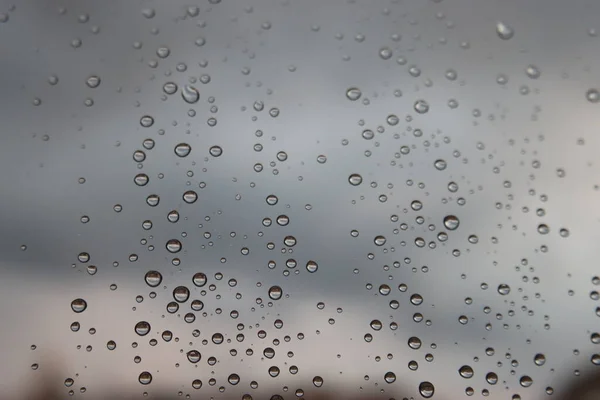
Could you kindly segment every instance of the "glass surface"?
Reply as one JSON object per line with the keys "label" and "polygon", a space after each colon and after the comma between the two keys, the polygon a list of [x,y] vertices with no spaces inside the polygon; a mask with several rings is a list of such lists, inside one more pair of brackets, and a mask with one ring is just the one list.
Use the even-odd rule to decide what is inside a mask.
{"label": "glass surface", "polygon": [[600,370],[600,229],[600,134],[599,2],[543,0],[206,0],[196,3],[173,1],[25,1],[0,2],[0,122],[0,302],[0,392],[4,399],[59,398],[128,398],[255,399],[332,398],[539,399],[595,398],[587,384]]}

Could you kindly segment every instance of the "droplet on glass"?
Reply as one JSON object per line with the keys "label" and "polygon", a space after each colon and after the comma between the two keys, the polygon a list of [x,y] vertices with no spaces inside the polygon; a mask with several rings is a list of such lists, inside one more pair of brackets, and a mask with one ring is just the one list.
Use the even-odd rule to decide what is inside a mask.
{"label": "droplet on glass", "polygon": [[166,244],[166,249],[171,253],[176,253],[180,251],[181,251],[182,245],[180,241],[176,239],[170,239]]}
{"label": "droplet on glass", "polygon": [[146,371],[140,373],[138,380],[143,385],[147,385],[151,383],[152,381],[152,376],[150,372]]}
{"label": "droplet on glass", "polygon": [[180,143],[175,146],[174,151],[176,155],[183,158],[190,154],[191,150],[191,146],[189,144],[185,143]]}
{"label": "droplet on glass", "polygon": [[346,96],[349,100],[354,101],[358,100],[362,95],[362,94],[361,90],[355,87],[352,87],[346,90]]}
{"label": "droplet on glass", "polygon": [[184,85],[181,92],[182,97],[187,104],[192,104],[196,103],[199,99],[200,95],[197,89],[194,87],[190,85]]}
{"label": "droplet on glass", "polygon": [[148,334],[150,332],[151,328],[150,324],[148,322],[144,321],[140,321],[135,325],[134,329],[136,333],[140,336],[144,336]]}
{"label": "droplet on glass", "polygon": [[447,229],[451,231],[455,230],[459,227],[460,223],[459,219],[456,216],[452,215],[446,215],[448,216],[444,217],[443,223],[446,228]]}
{"label": "droplet on glass", "polygon": [[362,182],[362,176],[358,174],[351,174],[348,179],[349,183],[354,186],[357,186],[361,184]]}
{"label": "droplet on glass", "polygon": [[474,373],[474,372],[471,366],[467,365],[463,365],[459,370],[459,372],[460,376],[466,379],[469,379],[473,377]]}
{"label": "droplet on glass", "polygon": [[417,100],[414,104],[414,109],[417,113],[422,114],[424,114],[428,112],[429,110],[429,104],[424,100]]}
{"label": "droplet on glass", "polygon": [[279,300],[282,296],[283,292],[280,286],[273,286],[269,288],[268,293],[269,298],[270,298],[273,300]]}
{"label": "droplet on glass", "polygon": [[214,157],[218,157],[222,155],[223,151],[221,147],[219,146],[212,146],[209,150],[209,154]]}
{"label": "droplet on glass", "polygon": [[497,34],[500,38],[504,40],[508,40],[512,38],[514,35],[514,31],[512,27],[503,22],[497,22],[496,26],[496,30]]}
{"label": "droplet on glass", "polygon": [[94,75],[87,77],[86,82],[87,86],[91,88],[96,88],[100,85],[101,81],[101,78],[98,76]]}
{"label": "droplet on glass", "polygon": [[430,382],[426,381],[424,381],[420,383],[419,388],[419,392],[422,397],[426,398],[430,398],[434,395],[435,389],[434,385]]}
{"label": "droplet on glass", "polygon": [[76,313],[80,313],[86,310],[87,306],[87,302],[84,299],[78,298],[71,302],[71,306],[72,310]]}
{"label": "droplet on glass", "polygon": [[149,287],[157,287],[162,281],[162,277],[161,273],[157,271],[151,270],[152,271],[148,271],[145,275],[145,281]]}

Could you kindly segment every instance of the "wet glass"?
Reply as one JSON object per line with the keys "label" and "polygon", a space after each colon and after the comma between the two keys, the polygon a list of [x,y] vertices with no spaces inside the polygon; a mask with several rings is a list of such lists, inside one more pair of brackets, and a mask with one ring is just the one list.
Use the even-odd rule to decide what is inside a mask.
{"label": "wet glass", "polygon": [[140,398],[291,399],[333,395],[366,399],[415,398],[560,399],[593,397],[587,381],[600,372],[600,235],[600,168],[598,161],[600,114],[600,3],[586,1],[358,0],[231,0],[115,2],[26,0],[0,3],[1,89],[0,182],[0,322],[0,399],[30,399],[36,391],[62,398]]}

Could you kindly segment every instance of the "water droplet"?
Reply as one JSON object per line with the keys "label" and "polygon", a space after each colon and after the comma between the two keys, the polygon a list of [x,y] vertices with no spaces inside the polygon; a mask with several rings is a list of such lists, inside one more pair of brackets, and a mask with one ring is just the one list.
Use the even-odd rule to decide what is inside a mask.
{"label": "water droplet", "polygon": [[467,365],[463,365],[459,370],[459,372],[460,376],[466,379],[469,379],[473,377],[474,376],[474,372],[471,366]]}
{"label": "water droplet", "polygon": [[379,246],[383,246],[386,242],[386,238],[383,236],[379,235],[374,238],[374,241],[375,245]]}
{"label": "water droplet", "polygon": [[163,59],[168,57],[170,54],[170,50],[168,47],[164,46],[162,46],[157,49],[156,53],[158,57]]}
{"label": "water droplet", "polygon": [[277,286],[273,286],[269,288],[268,293],[269,298],[270,298],[273,300],[278,300],[282,297],[283,293],[281,287]]}
{"label": "water droplet", "polygon": [[268,371],[268,372],[271,377],[277,377],[279,375],[280,371],[280,369],[276,366],[271,366]]}
{"label": "water droplet", "polygon": [[541,76],[541,72],[539,68],[537,66],[533,65],[528,65],[525,70],[527,76],[532,79],[537,79]]}
{"label": "water droplet", "polygon": [[446,215],[448,216],[444,217],[443,223],[446,228],[447,229],[451,231],[455,230],[459,227],[460,223],[459,219],[456,216],[452,215]]}
{"label": "water droplet", "polygon": [[429,104],[424,100],[417,100],[414,104],[414,109],[417,113],[422,114],[424,114],[428,112],[429,110]]}
{"label": "water droplet", "polygon": [[134,329],[136,333],[140,336],[144,336],[146,335],[150,332],[151,328],[150,324],[145,321],[141,321],[136,324]]}
{"label": "water droplet", "polygon": [[78,261],[82,263],[86,263],[90,261],[90,257],[89,253],[86,252],[82,252],[78,254]]}
{"label": "water droplet", "polygon": [[222,155],[223,151],[221,147],[219,146],[212,146],[209,150],[210,155],[214,157],[218,157]]}
{"label": "water droplet", "polygon": [[600,102],[600,91],[597,89],[589,89],[586,93],[586,99],[591,103],[596,103]]}
{"label": "water droplet", "polygon": [[530,387],[533,383],[533,382],[532,378],[526,375],[525,375],[520,378],[519,382],[522,387]]}
{"label": "water droplet", "polygon": [[393,54],[392,50],[388,47],[382,47],[379,51],[379,55],[383,60],[387,60],[391,58]]}
{"label": "water droplet", "polygon": [[177,286],[173,291],[173,297],[177,302],[182,303],[186,302],[189,298],[190,294],[190,292],[188,288],[184,286]]}
{"label": "water droplet", "polygon": [[417,337],[413,336],[408,339],[408,345],[411,349],[415,350],[419,349],[422,345],[422,344],[421,340]]}
{"label": "water droplet", "polygon": [[505,284],[500,284],[497,289],[498,293],[502,295],[507,295],[509,294],[511,289],[509,285]]}
{"label": "water droplet", "polygon": [[107,342],[107,349],[111,351],[116,349],[116,342],[112,340],[111,340]]}
{"label": "water droplet", "polygon": [[198,196],[196,192],[192,190],[189,190],[184,193],[182,197],[185,203],[186,202],[187,204],[191,204],[197,201]]}
{"label": "water droplet", "polygon": [[543,235],[547,234],[550,232],[550,228],[545,224],[539,224],[537,229],[538,233],[542,234]]}
{"label": "water droplet", "polygon": [[163,85],[163,90],[165,94],[171,95],[177,92],[178,88],[178,86],[176,83],[172,82],[168,82]]}
{"label": "water droplet", "polygon": [[190,154],[191,150],[191,146],[189,144],[185,143],[180,143],[175,146],[174,151],[176,155],[183,158]]}
{"label": "water droplet", "polygon": [[361,184],[362,182],[362,176],[358,174],[351,174],[348,179],[349,183],[354,186],[357,186]]}
{"label": "water droplet", "polygon": [[232,385],[236,385],[240,382],[240,378],[238,374],[230,374],[227,379],[230,384]]}
{"label": "water droplet", "polygon": [[76,313],[80,313],[86,310],[87,306],[87,302],[84,299],[78,298],[71,302],[71,306],[72,310]]}
{"label": "water droplet", "polygon": [[152,381],[152,376],[150,372],[146,371],[140,373],[138,380],[143,385],[147,385],[151,383]]}
{"label": "water droplet", "polygon": [[389,384],[393,383],[396,381],[396,377],[395,373],[389,371],[385,373],[384,378],[385,382]]}
{"label": "water droplet", "polygon": [[486,380],[490,385],[494,385],[497,384],[498,380],[498,378],[497,374],[493,372],[490,372],[486,374]]}
{"label": "water droplet", "polygon": [[434,395],[435,389],[434,385],[430,382],[426,381],[424,381],[420,383],[419,388],[419,392],[423,398],[430,398]]}
{"label": "water droplet", "polygon": [[201,359],[201,353],[197,350],[190,350],[186,355],[189,362],[194,363],[194,364],[199,362]]}
{"label": "water droplet", "polygon": [[496,30],[497,34],[500,38],[504,40],[508,40],[512,38],[514,35],[514,31],[512,27],[503,22],[498,22],[496,25]]}
{"label": "water droplet", "polygon": [[100,85],[101,81],[101,78],[98,76],[94,75],[87,77],[86,82],[87,86],[91,88],[96,88]]}
{"label": "water droplet", "polygon": [[180,251],[181,251],[182,245],[180,241],[176,239],[172,239],[166,242],[166,249],[171,253],[176,253]]}
{"label": "water droplet", "polygon": [[369,129],[365,129],[362,133],[362,135],[363,139],[368,140],[369,140],[373,139],[375,135],[373,131]]}
{"label": "water droplet", "polygon": [[136,175],[134,179],[135,184],[139,186],[144,186],[148,184],[149,180],[149,179],[148,175],[141,173],[137,175]]}
{"label": "water droplet", "polygon": [[534,356],[534,362],[537,366],[541,366],[545,364],[546,360],[545,355],[541,353],[539,353]]}
{"label": "water droplet", "polygon": [[146,128],[150,127],[154,124],[154,120],[152,116],[146,115],[141,118],[140,121],[141,126]]}
{"label": "water droplet", "polygon": [[324,382],[322,377],[319,376],[315,376],[312,381],[313,381],[313,385],[316,387],[320,387],[322,386]]}
{"label": "water droplet", "polygon": [[306,270],[311,273],[313,273],[317,271],[318,269],[318,264],[314,261],[311,260],[306,263]]}
{"label": "water droplet", "polygon": [[200,95],[198,90],[194,87],[190,85],[184,85],[184,86],[181,92],[182,97],[187,104],[192,104],[196,103],[199,99]]}
{"label": "water droplet", "polygon": [[[434,166],[437,170],[441,171],[446,169],[447,165],[446,161],[442,159],[438,159],[434,162]],[[450,190],[450,187],[449,188]]]}
{"label": "water droplet", "polygon": [[362,95],[362,94],[361,90],[355,87],[352,87],[346,90],[346,96],[349,100],[354,101],[358,100]]}
{"label": "water droplet", "polygon": [[152,271],[148,271],[145,275],[145,281],[149,287],[157,287],[162,281],[162,277],[161,273],[157,271],[151,270]]}
{"label": "water droplet", "polygon": [[206,274],[202,273],[203,272],[199,272],[195,274],[194,275],[192,280],[195,286],[200,287],[204,287],[207,282],[207,278]]}

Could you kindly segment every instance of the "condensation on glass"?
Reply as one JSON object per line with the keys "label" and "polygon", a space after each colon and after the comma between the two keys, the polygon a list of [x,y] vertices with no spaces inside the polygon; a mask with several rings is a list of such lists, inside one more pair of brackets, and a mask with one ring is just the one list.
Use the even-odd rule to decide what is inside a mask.
{"label": "condensation on glass", "polygon": [[95,398],[286,399],[325,396],[372,399],[433,398],[544,399],[595,398],[587,382],[600,373],[600,165],[598,160],[600,115],[600,3],[591,1],[355,0],[231,0],[114,2],[25,0],[0,4],[1,73],[0,198],[1,397],[8,399],[32,398],[32,390],[61,398]]}

